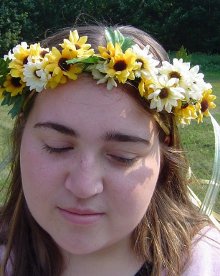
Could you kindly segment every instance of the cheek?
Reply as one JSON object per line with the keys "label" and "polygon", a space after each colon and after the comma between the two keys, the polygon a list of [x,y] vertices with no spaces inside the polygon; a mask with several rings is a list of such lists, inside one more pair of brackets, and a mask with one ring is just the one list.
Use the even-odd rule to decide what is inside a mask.
{"label": "cheek", "polygon": [[59,178],[57,174],[58,170],[49,162],[47,160],[40,149],[33,145],[35,144],[30,145],[31,139],[27,144],[22,142],[21,146],[20,161],[21,171],[22,185],[25,197],[27,201],[28,205],[38,204],[39,206],[39,201],[43,203],[44,199],[48,200],[54,193],[57,183],[55,180]]}
{"label": "cheek", "polygon": [[129,170],[122,176],[117,176],[113,181],[111,188],[111,197],[115,203],[112,204],[117,211],[119,215],[129,216],[130,220],[133,216],[134,220],[140,221],[146,212],[155,189],[157,181],[159,174],[160,165],[159,160],[151,160],[150,164],[148,159],[147,162],[140,163],[139,165],[134,168]]}

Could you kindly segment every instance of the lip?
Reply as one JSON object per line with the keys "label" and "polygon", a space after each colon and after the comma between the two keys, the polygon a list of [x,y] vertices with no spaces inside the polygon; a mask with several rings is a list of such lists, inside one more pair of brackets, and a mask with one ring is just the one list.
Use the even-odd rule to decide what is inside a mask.
{"label": "lip", "polygon": [[80,225],[88,225],[96,223],[104,216],[104,213],[89,209],[85,209],[67,208],[61,208],[59,207],[58,209],[61,214],[65,219],[73,224]]}

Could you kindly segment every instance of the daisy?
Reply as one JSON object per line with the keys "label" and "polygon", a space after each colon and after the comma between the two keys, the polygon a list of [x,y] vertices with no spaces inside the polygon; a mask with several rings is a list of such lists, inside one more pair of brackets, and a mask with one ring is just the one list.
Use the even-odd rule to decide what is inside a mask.
{"label": "daisy", "polygon": [[100,71],[95,68],[91,70],[92,74],[94,79],[98,80],[96,84],[107,83],[107,89],[110,90],[114,87],[117,87],[117,84],[115,80],[113,80],[115,79],[110,77],[106,74],[102,74]]}
{"label": "daisy", "polygon": [[125,83],[128,79],[133,80],[135,79],[134,70],[138,68],[138,66],[136,62],[136,56],[130,48],[125,51],[125,53],[122,52],[121,46],[117,43],[116,42],[115,49],[115,54],[110,60],[107,64],[106,62],[104,67],[106,74],[107,74],[112,78],[113,78],[117,79],[119,83]]}
{"label": "daisy", "polygon": [[136,61],[139,65],[139,67],[135,72],[135,76],[138,77],[152,78],[152,76],[154,76],[158,73],[158,69],[156,67],[158,66],[159,62],[159,61],[154,59],[152,54],[150,53],[149,52],[150,46],[148,45],[142,49],[136,44],[131,47],[136,55]]}
{"label": "daisy", "polygon": [[147,99],[151,100],[150,102],[150,106],[151,110],[156,108],[158,112],[162,111],[164,109],[169,113],[171,113],[173,107],[177,106],[178,102],[178,100],[184,99],[184,89],[180,87],[177,87],[176,84],[178,80],[174,79],[175,78],[168,79],[167,76],[160,76],[158,79],[158,83],[156,86],[156,90],[147,97]]}
{"label": "daisy", "polygon": [[51,74],[51,77],[48,82],[48,88],[55,88],[58,84],[62,83],[62,84],[66,83],[68,78],[74,80],[76,80],[79,73],[81,73],[83,68],[79,65],[73,64],[74,65],[68,64],[65,62],[76,57],[74,52],[69,50],[65,49],[60,52],[57,48],[53,47],[50,53],[45,56],[47,60],[47,63],[45,67],[45,72],[46,70],[48,74]]}
{"label": "daisy", "polygon": [[22,43],[13,48],[11,56],[12,60],[9,64],[9,68],[11,69],[10,74],[11,72],[12,77],[19,78],[23,79],[23,67],[25,63],[26,65],[30,50],[26,42],[22,42]]}
{"label": "daisy", "polygon": [[174,58],[173,60],[173,64],[172,64],[167,61],[163,61],[162,64],[161,68],[159,69],[159,73],[162,75],[166,75],[168,79],[174,78],[178,80],[178,85],[186,89],[190,86],[191,82],[190,73],[189,74],[190,67],[190,63],[188,62],[183,62],[183,60]]}
{"label": "daisy", "polygon": [[203,92],[203,96],[201,100],[198,104],[199,108],[199,111],[198,122],[202,122],[203,120],[203,116],[209,116],[209,109],[215,108],[216,106],[213,101],[216,99],[216,96],[212,94],[212,90],[210,89]]}
{"label": "daisy", "polygon": [[100,55],[103,59],[110,59],[115,56],[115,48],[112,42],[108,42],[106,47],[100,46],[98,48]]}
{"label": "daisy", "polygon": [[5,91],[6,91],[12,94],[11,95],[11,96],[15,96],[22,93],[24,86],[25,88],[25,84],[26,83],[22,82],[21,78],[17,77],[12,77],[9,73],[6,78],[6,80],[3,85],[5,89]]}
{"label": "daisy", "polygon": [[89,57],[93,55],[94,54],[94,50],[92,49],[90,44],[86,44],[87,40],[87,36],[85,36],[79,37],[77,30],[73,30],[75,31],[70,31],[69,39],[64,39],[63,43],[59,45],[62,47],[62,48],[74,52],[75,57]]}
{"label": "daisy", "polygon": [[178,101],[178,104],[176,108],[175,106],[174,113],[176,120],[177,124],[181,124],[183,125],[187,124],[190,124],[191,120],[197,118],[197,109],[195,105],[186,103],[184,105],[182,101]]}
{"label": "daisy", "polygon": [[32,63],[34,62],[29,62],[28,64],[24,65],[24,80],[26,83],[26,85],[30,87],[30,90],[36,90],[37,92],[41,92],[45,87],[46,89],[46,85],[51,76],[43,69],[43,64],[42,62],[38,62]]}

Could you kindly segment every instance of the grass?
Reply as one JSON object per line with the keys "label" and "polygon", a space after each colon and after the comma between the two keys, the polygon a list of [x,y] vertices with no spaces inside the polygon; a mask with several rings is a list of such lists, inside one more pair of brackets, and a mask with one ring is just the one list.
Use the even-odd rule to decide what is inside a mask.
{"label": "grass", "polygon": [[[198,179],[211,179],[214,150],[214,136],[211,123],[209,118],[205,118],[203,124],[192,123],[191,125],[184,128],[180,128],[180,132],[184,149],[189,159],[193,173]],[[192,64],[197,64],[201,65],[202,71],[205,72],[205,79],[212,84],[214,93],[217,97],[216,101],[217,108],[211,111],[218,122],[220,123],[220,55],[207,55],[199,53],[196,53],[191,55]],[[8,167],[1,171],[1,164],[4,164],[5,158],[7,157],[9,148],[8,143],[8,139],[13,122],[7,115],[7,108],[0,107],[0,114],[1,118],[0,125],[0,169],[1,173],[0,182],[0,186],[3,186],[8,172]],[[193,184],[192,188],[201,199],[203,199],[207,189],[208,185],[200,184]],[[219,194],[215,210],[220,214],[220,194]]]}
{"label": "grass", "polygon": [[[180,128],[180,132],[183,146],[190,163],[193,174],[195,175],[197,179],[203,179],[207,180],[211,179],[214,154],[214,135],[212,126],[211,122],[209,118],[205,118],[203,124],[199,125],[195,122],[188,126],[183,129]],[[212,114],[220,125],[220,55],[208,55],[196,53],[191,55],[191,63],[195,65],[199,64],[202,72],[205,73],[205,80],[211,83],[213,87],[213,93],[218,97],[215,101],[216,105],[215,109],[211,110]],[[207,184],[203,184],[199,181],[191,185],[191,187],[198,197],[202,200],[204,199],[208,186]],[[214,211],[220,214],[220,194],[219,192]]]}

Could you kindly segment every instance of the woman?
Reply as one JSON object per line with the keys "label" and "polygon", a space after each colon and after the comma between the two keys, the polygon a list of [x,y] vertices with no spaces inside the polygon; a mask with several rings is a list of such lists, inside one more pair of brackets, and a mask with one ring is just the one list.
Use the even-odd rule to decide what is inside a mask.
{"label": "woman", "polygon": [[[206,275],[215,275],[220,268],[216,258],[219,253],[219,233],[211,226],[208,218],[200,214],[188,198],[186,173],[188,166],[180,145],[177,127],[177,123],[189,123],[192,118],[200,121],[214,105],[210,85],[204,82],[196,67],[190,71],[188,64],[176,60],[174,65],[164,61],[168,59],[165,51],[157,42],[144,32],[131,27],[121,27],[114,30],[101,27],[87,26],[78,28],[74,31],[66,30],[44,41],[42,45],[34,44],[29,47],[24,43],[17,46],[5,57],[6,71],[1,90],[5,103],[13,106],[11,112],[13,116],[17,116],[12,137],[13,142],[12,177],[7,198],[1,212],[1,275],[157,275]],[[205,253],[211,258],[204,273]]]}

